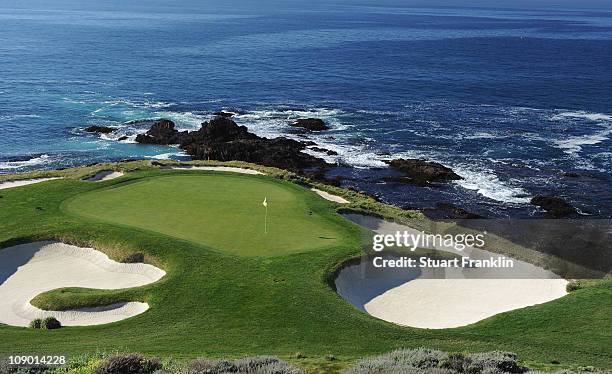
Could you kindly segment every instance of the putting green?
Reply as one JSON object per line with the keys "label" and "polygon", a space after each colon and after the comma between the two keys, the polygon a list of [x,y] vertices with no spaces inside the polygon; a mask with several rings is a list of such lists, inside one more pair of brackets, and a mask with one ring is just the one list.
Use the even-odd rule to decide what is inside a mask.
{"label": "putting green", "polygon": [[[315,197],[308,191],[292,184],[275,181],[269,178],[213,173],[196,175],[180,175],[149,178],[133,183],[79,195],[65,204],[65,209],[74,214],[109,222],[150,230],[236,254],[248,256],[271,255],[314,250],[339,244],[345,229],[320,213],[328,208],[328,204]],[[262,203],[265,197],[268,203],[267,234],[265,230],[265,208]]]}

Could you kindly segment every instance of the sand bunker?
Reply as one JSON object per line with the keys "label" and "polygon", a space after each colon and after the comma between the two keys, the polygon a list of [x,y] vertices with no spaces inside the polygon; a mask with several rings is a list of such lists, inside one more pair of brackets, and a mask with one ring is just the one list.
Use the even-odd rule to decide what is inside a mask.
{"label": "sand bunker", "polygon": [[98,172],[94,175],[90,177],[83,179],[86,181],[94,181],[92,182],[103,181],[111,180],[117,178],[118,178],[124,175],[124,174],[125,173],[116,171],[110,170],[103,170]]}
{"label": "sand bunker", "polygon": [[[503,312],[547,302],[565,296],[567,281],[551,272],[528,263],[516,260],[509,279],[493,279],[500,275],[495,273],[499,269],[483,268],[458,269],[404,268],[375,268],[370,259],[363,259],[360,263],[348,266],[341,270],[335,281],[336,288],[339,295],[358,308],[380,319],[406,326],[437,329],[464,326]],[[407,227],[375,218],[348,213],[347,218],[378,233],[387,234],[399,231],[417,231]],[[473,259],[482,259],[499,256],[487,251],[471,248],[460,253]],[[448,248],[433,248],[438,250],[458,253]]]}
{"label": "sand bunker", "polygon": [[0,189],[5,189],[23,186],[33,184],[39,183],[52,180],[60,179],[62,179],[58,177],[54,177],[52,178],[44,178],[28,179],[13,181],[4,182],[0,182]]}
{"label": "sand bunker", "polygon": [[264,173],[251,169],[234,167],[216,166],[162,166],[161,168],[165,169],[184,170],[188,170],[219,171],[240,173],[244,174],[259,175],[264,175]]}
{"label": "sand bunker", "polygon": [[330,201],[342,204],[346,204],[351,202],[339,196],[331,194],[327,192],[314,188],[310,189],[323,198]]}
{"label": "sand bunker", "polygon": [[56,242],[37,242],[0,249],[0,323],[16,326],[27,326],[33,319],[54,316],[65,326],[80,326],[102,324],[118,321],[145,312],[149,307],[147,303],[131,302],[59,312],[42,310],[31,305],[30,301],[36,296],[44,292],[63,287],[78,287],[100,289],[117,289],[137,287],[155,282],[165,275],[164,271],[151,265],[139,263],[133,264],[116,263],[103,253],[91,248],[83,248]]}

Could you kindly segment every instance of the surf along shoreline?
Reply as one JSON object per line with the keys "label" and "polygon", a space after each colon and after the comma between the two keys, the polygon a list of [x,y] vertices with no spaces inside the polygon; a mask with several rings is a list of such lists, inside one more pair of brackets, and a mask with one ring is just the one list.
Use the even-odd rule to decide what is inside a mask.
{"label": "surf along shoreline", "polygon": [[[351,203],[334,205],[340,212],[357,212],[399,221],[407,220],[415,218],[425,220],[418,212],[407,211],[380,203],[371,198],[355,192],[323,184],[283,170],[239,162],[222,163],[218,162],[191,162],[182,164],[182,166],[188,165],[210,167],[219,166],[241,168],[258,171],[272,178],[288,181],[324,191],[344,198]],[[157,172],[170,173],[190,173],[190,171],[180,170],[165,170],[162,166],[171,167],[180,165],[174,162],[133,161],[122,163],[95,165],[83,168],[78,168],[55,171],[48,171],[16,176],[10,176],[14,179],[29,179],[43,177],[54,177],[63,178],[72,184],[101,170],[113,169],[125,173],[125,177],[129,178],[131,173],[145,172],[149,170]],[[354,257],[355,253],[347,253],[335,258],[333,263],[326,265],[326,278],[329,279],[333,273],[346,266],[348,260]],[[17,241],[31,241],[32,238],[13,238],[3,242],[0,247],[5,247]],[[30,188],[34,189],[34,186],[28,186],[21,189],[11,189],[6,192],[16,194],[24,189]],[[52,181],[45,185],[41,184],[37,186],[53,189]],[[110,185],[122,182],[112,181],[102,181]],[[73,189],[77,188],[73,186],[68,187]]]}

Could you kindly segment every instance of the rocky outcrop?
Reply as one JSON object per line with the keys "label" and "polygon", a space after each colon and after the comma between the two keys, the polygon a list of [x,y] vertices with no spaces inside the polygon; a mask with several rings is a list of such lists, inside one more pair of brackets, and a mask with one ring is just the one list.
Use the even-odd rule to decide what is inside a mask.
{"label": "rocky outcrop", "polygon": [[117,129],[114,128],[104,126],[94,125],[93,125],[84,129],[84,131],[92,133],[108,134],[111,133]]}
{"label": "rocky outcrop", "polygon": [[310,150],[322,153],[326,153],[326,154],[331,156],[335,155],[339,155],[338,154],[336,151],[330,150],[323,148],[315,146],[309,148]]}
{"label": "rocky outcrop", "polygon": [[239,126],[230,117],[218,116],[203,124],[199,130],[190,132],[178,132],[171,121],[165,120],[156,122],[146,134],[139,135],[135,140],[140,143],[153,144],[176,144],[194,159],[226,161],[238,160],[295,171],[313,168],[325,168],[327,165],[324,160],[302,152],[307,147],[304,143],[282,137],[271,139],[261,137],[249,132],[245,126]]}
{"label": "rocky outcrop", "polygon": [[392,168],[405,174],[405,177],[401,178],[393,178],[399,181],[408,182],[423,185],[431,183],[443,182],[463,179],[451,169],[441,164],[420,159],[396,159],[387,162]]}
{"label": "rocky outcrop", "polygon": [[187,132],[180,132],[175,129],[175,124],[171,121],[163,118],[162,120],[156,121],[150,129],[144,134],[137,135],[136,140],[138,143],[147,144],[158,144],[162,145],[177,144],[181,143],[182,137],[187,135]]}
{"label": "rocky outcrop", "polygon": [[219,111],[212,113],[216,116],[224,117],[229,118],[233,117],[236,113],[232,112],[222,111]]}
{"label": "rocky outcrop", "polygon": [[183,137],[179,143],[184,147],[195,144],[209,144],[224,143],[233,141],[263,139],[254,134],[249,132],[246,126],[238,126],[232,119],[225,117],[217,116],[210,121],[203,123],[200,129],[196,131],[190,132]]}
{"label": "rocky outcrop", "polygon": [[315,118],[308,118],[304,119],[299,119],[293,122],[290,126],[304,128],[311,131],[321,131],[329,129],[323,120]]}
{"label": "rocky outcrop", "polygon": [[538,195],[531,199],[531,204],[538,206],[547,211],[552,216],[557,218],[566,217],[577,213],[576,209],[571,205],[563,199],[559,197]]}

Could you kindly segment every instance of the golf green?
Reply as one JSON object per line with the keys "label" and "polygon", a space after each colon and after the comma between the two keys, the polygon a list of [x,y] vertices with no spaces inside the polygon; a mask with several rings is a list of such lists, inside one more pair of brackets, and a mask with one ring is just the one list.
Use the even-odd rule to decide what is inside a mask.
{"label": "golf green", "polygon": [[[109,222],[150,230],[208,246],[216,249],[247,256],[274,255],[318,249],[338,244],[344,231],[339,225],[321,215],[322,204],[316,202],[321,198],[303,199],[304,189],[288,183],[281,183],[265,177],[252,177],[214,173],[186,175],[151,178],[132,183],[80,195],[68,202],[64,207],[71,213]],[[267,208],[262,204],[265,198],[267,202]]]}

